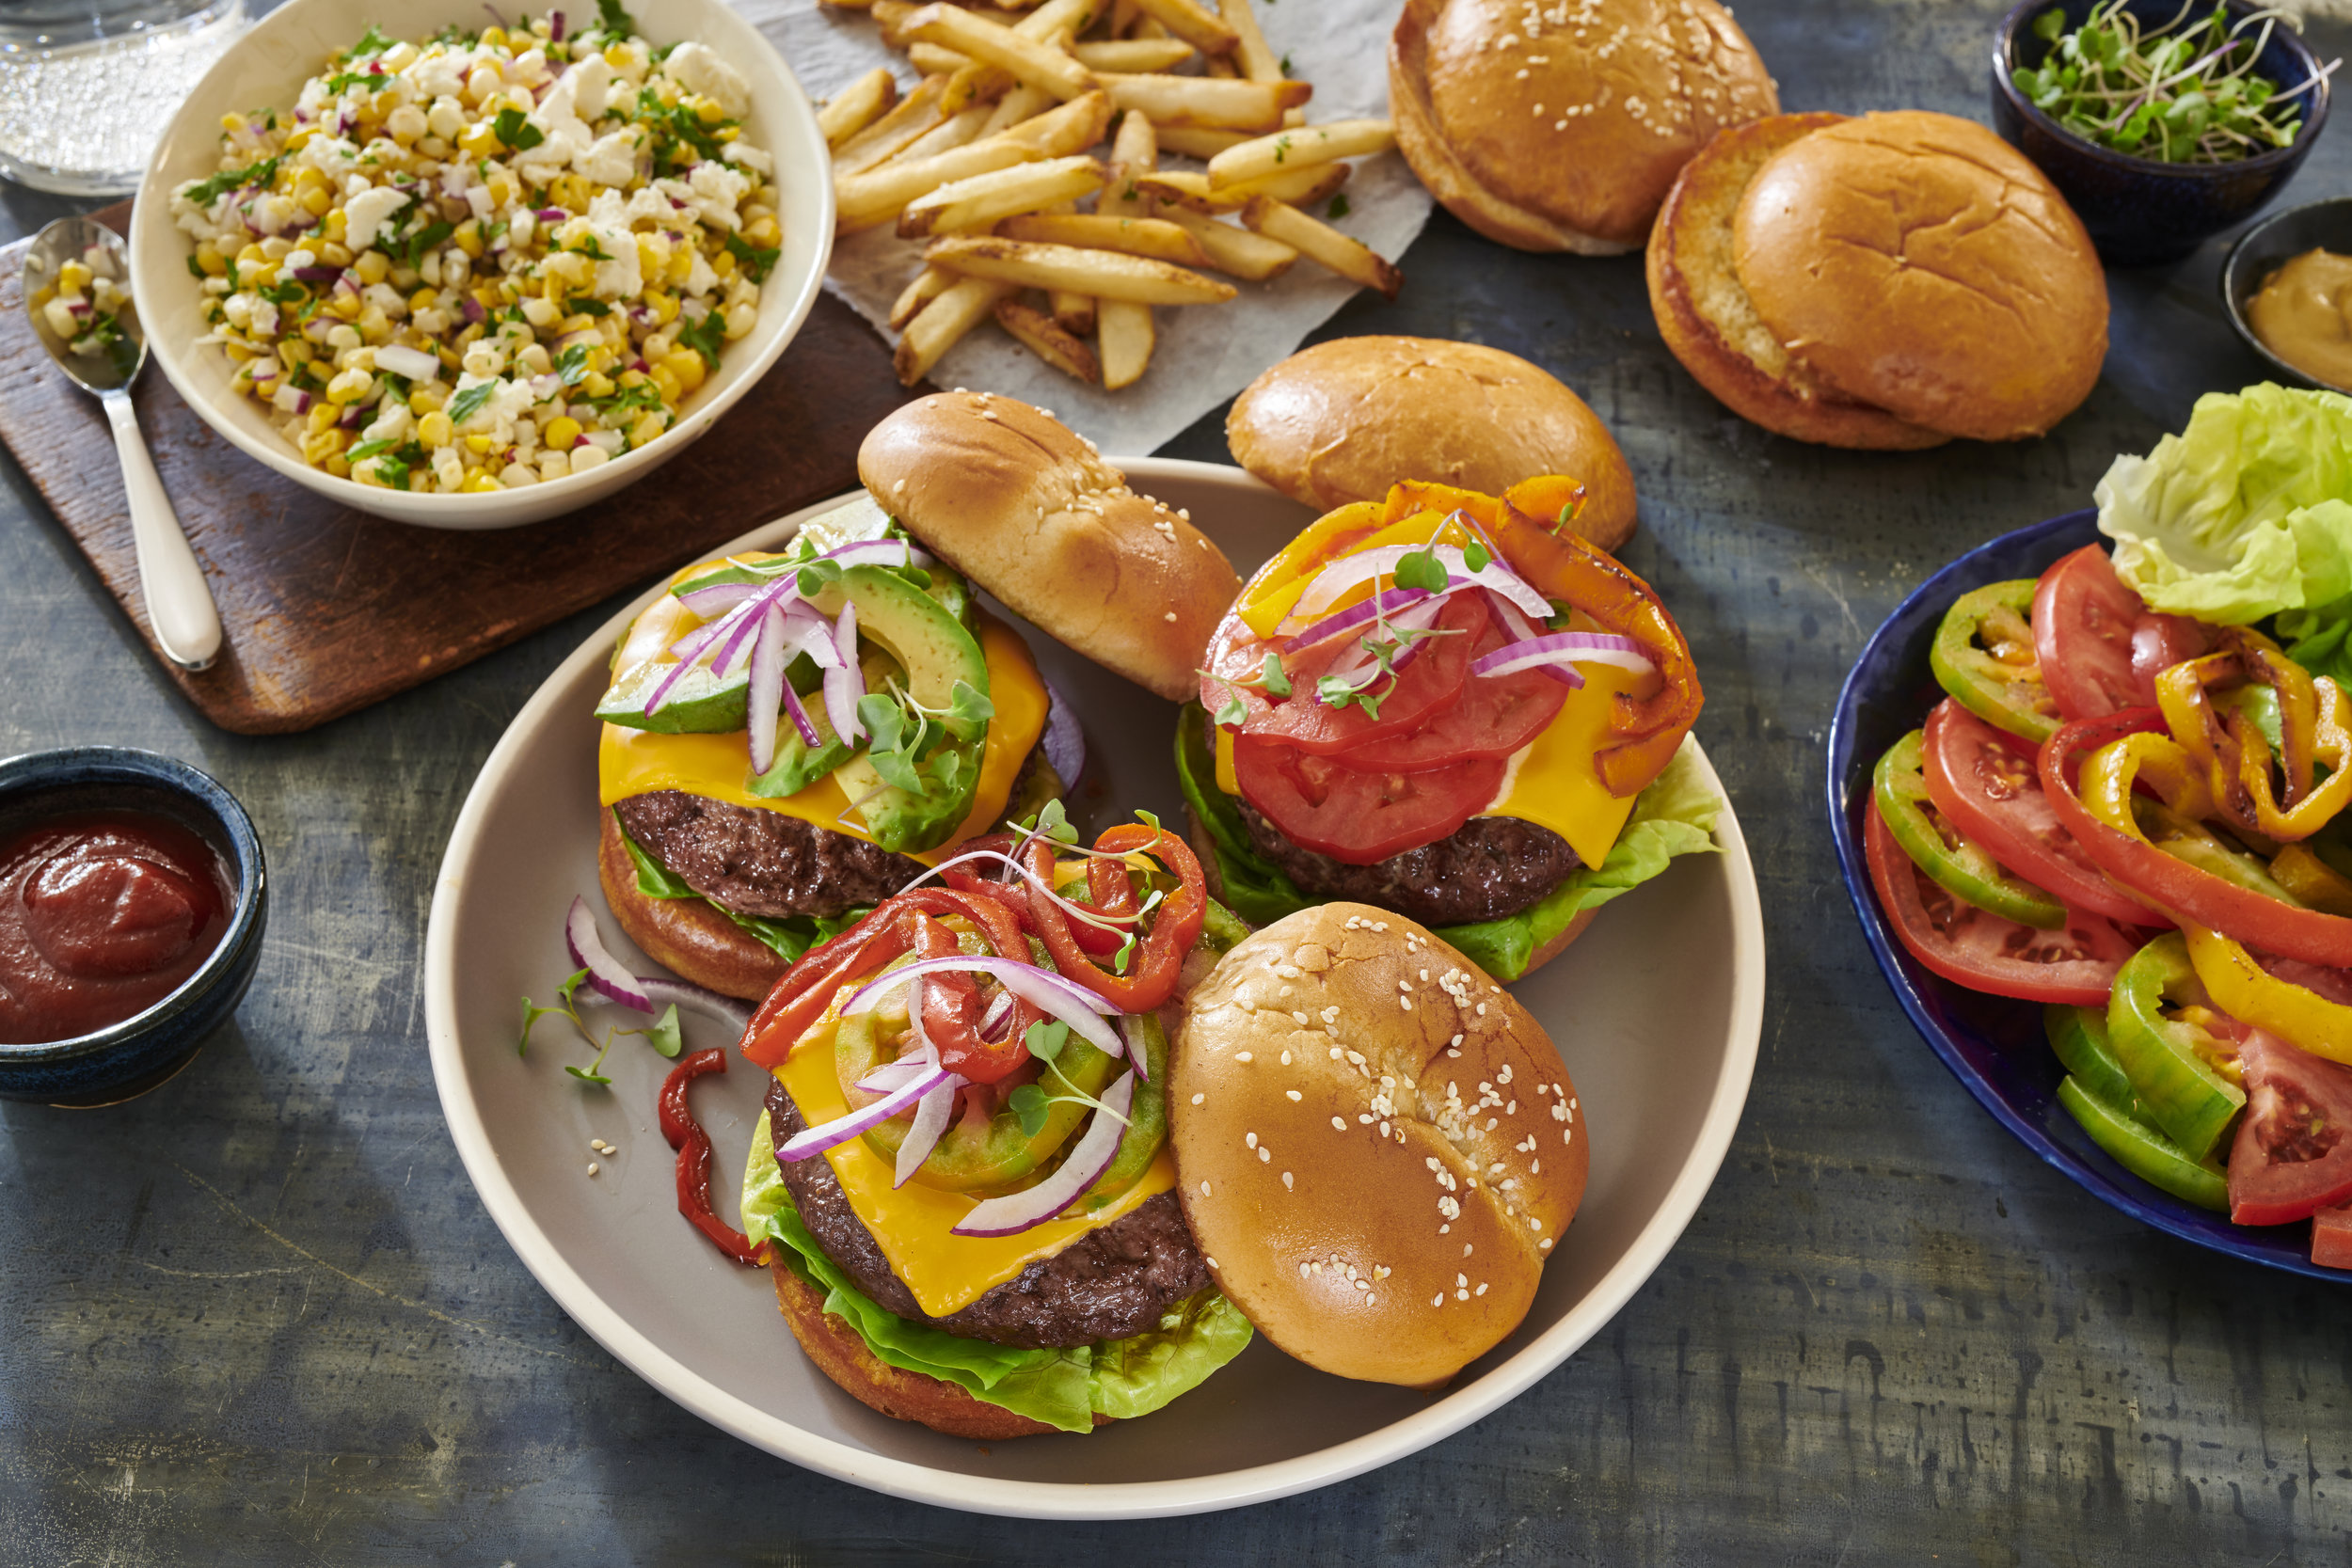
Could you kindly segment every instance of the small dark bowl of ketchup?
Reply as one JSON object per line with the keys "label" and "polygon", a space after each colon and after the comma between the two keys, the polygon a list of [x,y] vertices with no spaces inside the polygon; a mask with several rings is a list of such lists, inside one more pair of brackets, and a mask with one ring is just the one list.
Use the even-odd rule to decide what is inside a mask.
{"label": "small dark bowl of ketchup", "polygon": [[131,749],[88,746],[0,759],[0,1098],[77,1106],[107,1104],[140,1094],[174,1076],[242,1000],[259,960],[266,912],[266,877],[261,844],[245,811],[219,783],[176,757]]}

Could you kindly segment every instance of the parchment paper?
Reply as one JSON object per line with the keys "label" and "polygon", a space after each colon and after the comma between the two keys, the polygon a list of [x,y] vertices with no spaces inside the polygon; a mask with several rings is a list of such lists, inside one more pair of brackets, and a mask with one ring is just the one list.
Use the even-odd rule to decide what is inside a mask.
{"label": "parchment paper", "polygon": [[[944,357],[930,378],[943,388],[967,387],[1013,396],[1049,410],[1110,453],[1148,454],[1285,356],[1355,292],[1354,286],[1303,257],[1285,276],[1266,284],[1234,279],[1240,296],[1228,304],[1155,309],[1159,339],[1151,367],[1141,381],[1113,394],[1049,369],[991,323],[975,330]],[[1315,91],[1306,110],[1312,122],[1388,114],[1386,55],[1397,0],[1261,0],[1256,12],[1270,44]],[[735,0],[736,8],[774,41],[812,98],[820,100],[879,64],[890,67],[904,88],[917,76],[903,55],[882,45],[870,15],[807,0]],[[1431,199],[1394,151],[1359,161],[1345,189],[1350,211],[1334,224],[1393,261],[1426,221]],[[836,246],[827,285],[889,337],[882,325],[892,301],[920,268],[918,243],[900,241],[886,228],[843,237]],[[1199,167],[1190,160],[1163,155],[1164,166]]]}

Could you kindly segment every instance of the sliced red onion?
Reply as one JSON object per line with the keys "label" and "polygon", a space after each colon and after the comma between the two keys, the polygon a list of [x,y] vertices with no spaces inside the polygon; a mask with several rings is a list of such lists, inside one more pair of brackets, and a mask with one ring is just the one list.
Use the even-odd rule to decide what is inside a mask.
{"label": "sliced red onion", "polygon": [[287,382],[280,382],[272,394],[272,404],[279,412],[292,415],[303,415],[308,413],[312,400],[309,392]]}
{"label": "sliced red onion", "polygon": [[1281,644],[1279,651],[1285,654],[1300,651],[1390,612],[1399,610],[1431,596],[1424,589],[1392,589],[1382,592],[1336,615],[1311,625]]}
{"label": "sliced red onion", "polygon": [[556,222],[567,219],[572,215],[566,209],[556,207],[549,207],[535,210],[533,215],[539,222]]}
{"label": "sliced red onion", "polygon": [[855,991],[841,1009],[844,1016],[871,1010],[888,991],[930,973],[955,972],[986,974],[998,980],[1007,990],[1070,1026],[1073,1031],[1114,1058],[1124,1054],[1124,1045],[1102,1017],[1115,1007],[1055,972],[1014,958],[959,956],[921,960],[886,973]]}
{"label": "sliced red onion", "polygon": [[584,897],[576,895],[564,924],[567,949],[574,963],[588,972],[587,984],[599,993],[636,1011],[649,1013],[653,1010],[649,997],[635,977],[610,954],[603,944],[592,912]]}
{"label": "sliced red onion", "polygon": [[977,1026],[977,1032],[982,1038],[993,1041],[1000,1037],[998,1032],[1008,1020],[1015,1006],[1015,999],[1009,990],[1000,990],[983,1015]]}
{"label": "sliced red onion", "polygon": [[782,692],[785,707],[804,744],[813,750],[821,745],[821,738],[797,692],[787,682]]}
{"label": "sliced red onion", "polygon": [[747,714],[751,765],[754,774],[765,773],[773,763],[780,705],[785,689],[784,618],[782,612],[771,602],[757,617],[759,625],[750,658],[747,696]]}
{"label": "sliced red onion", "polygon": [[716,620],[771,584],[732,582],[707,585],[680,593],[675,595],[685,607],[705,622]]}
{"label": "sliced red onion", "polygon": [[1067,789],[1074,787],[1084,768],[1086,757],[1086,743],[1076,714],[1062,693],[1050,681],[1044,683],[1049,701],[1048,716],[1041,741],[1047,762]]}
{"label": "sliced red onion", "polygon": [[1119,932],[1136,917],[1106,916],[1103,911],[1063,897],[1015,857],[998,851],[982,849],[967,852],[939,863],[905,885],[900,891],[917,886],[957,865],[978,861],[997,862],[1013,871],[1022,879],[1049,898],[1070,916],[1103,929]]}
{"label": "sliced red onion", "polygon": [[854,1087],[861,1092],[871,1094],[885,1094],[926,1075],[940,1065],[936,1061],[925,1059],[919,1055],[911,1055],[874,1069],[857,1081]]}
{"label": "sliced red onion", "polygon": [[795,1162],[812,1157],[859,1135],[888,1120],[923,1099],[927,1094],[947,1083],[953,1076],[945,1068],[931,1067],[922,1075],[866,1107],[795,1135],[777,1151],[780,1161]]}
{"label": "sliced red onion", "polygon": [[[1508,600],[1498,594],[1489,592],[1488,598],[1491,608],[1503,624],[1507,635],[1513,642],[1529,641],[1545,635],[1543,626],[1531,619]],[[1536,667],[1547,676],[1573,689],[1584,685],[1583,677],[1571,667],[1556,664],[1544,664]]]}
{"label": "sliced red onion", "polygon": [[638,976],[637,980],[650,1004],[645,1011],[675,1005],[682,1010],[707,1017],[727,1025],[739,1038],[748,1027],[750,1017],[748,1010],[729,999],[700,986],[674,978]]}
{"label": "sliced red onion", "polygon": [[1473,583],[1500,594],[1534,616],[1549,613],[1549,602],[1494,556],[1475,573],[1470,570],[1461,548],[1453,545],[1424,546],[1392,546],[1360,551],[1329,564],[1313,578],[1292,612],[1302,617],[1320,614],[1347,592],[1382,576],[1392,576],[1398,562],[1407,556],[1429,548],[1447,571],[1450,582]]}
{"label": "sliced red onion", "polygon": [[1112,1164],[1125,1131],[1125,1123],[1132,1102],[1136,1074],[1125,1073],[1100,1097],[1100,1107],[1057,1170],[1038,1184],[1022,1192],[979,1202],[950,1229],[952,1234],[981,1237],[1015,1234],[1054,1219],[1096,1183]]}
{"label": "sliced red onion", "polygon": [[855,712],[858,701],[866,694],[863,674],[856,656],[856,615],[854,603],[846,603],[834,628],[834,642],[840,662],[825,670],[822,688],[824,705],[835,734],[847,742],[864,738],[866,734]]}
{"label": "sliced red onion", "polygon": [[894,1174],[894,1188],[904,1186],[919,1170],[948,1129],[957,1087],[962,1081],[951,1075],[947,1081],[928,1091],[918,1102],[914,1122],[898,1152]]}
{"label": "sliced red onion", "polygon": [[1609,665],[1642,673],[1653,673],[1657,667],[1635,640],[1612,633],[1553,633],[1506,645],[1470,663],[1473,675],[1501,675],[1537,666],[1591,663]]}
{"label": "sliced red onion", "polygon": [[[1373,683],[1356,678],[1378,667],[1372,653],[1359,648],[1333,664],[1325,678],[1337,677],[1348,683],[1349,691],[1362,689]],[[1403,631],[1427,630],[1441,611],[1444,597],[1434,594],[1390,618],[1390,626]],[[1407,641],[1391,658],[1389,670],[1400,673],[1415,661],[1427,639]]]}
{"label": "sliced red onion", "polygon": [[412,347],[394,344],[378,346],[374,353],[375,364],[379,369],[413,381],[437,381],[441,369],[440,361],[433,355]]}
{"label": "sliced red onion", "polygon": [[[1147,1053],[1134,1049],[1131,1044],[1126,1053],[1135,1075],[1141,1082],[1150,1083]],[[1122,1014],[1113,1020],[1114,1026],[1119,1033],[1123,1043],[1127,1041],[1127,1030],[1126,1016]]]}

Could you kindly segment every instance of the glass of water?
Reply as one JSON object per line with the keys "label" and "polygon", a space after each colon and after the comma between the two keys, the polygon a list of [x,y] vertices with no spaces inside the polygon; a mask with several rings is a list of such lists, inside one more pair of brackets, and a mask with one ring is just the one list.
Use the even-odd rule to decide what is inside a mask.
{"label": "glass of water", "polygon": [[0,175],[39,189],[71,195],[108,195],[132,191],[167,121],[199,77],[241,33],[246,22],[246,0],[8,0],[0,5]]}

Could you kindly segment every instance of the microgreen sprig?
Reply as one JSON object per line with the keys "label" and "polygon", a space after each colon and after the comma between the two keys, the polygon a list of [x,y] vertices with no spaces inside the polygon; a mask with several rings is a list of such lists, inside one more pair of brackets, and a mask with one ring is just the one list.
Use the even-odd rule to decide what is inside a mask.
{"label": "microgreen sprig", "polygon": [[536,1005],[526,995],[523,999],[523,1024],[517,1042],[517,1056],[526,1056],[532,1029],[540,1019],[553,1014],[567,1018],[583,1040],[597,1047],[596,1055],[586,1069],[567,1063],[564,1070],[584,1082],[609,1086],[612,1080],[599,1070],[615,1039],[625,1037],[643,1037],[662,1057],[675,1059],[681,1053],[683,1041],[676,1006],[671,1004],[655,1022],[643,1029],[608,1029],[600,1043],[577,1010],[576,994],[590,974],[584,968],[573,973],[558,989],[558,1003],[547,1006]]}
{"label": "microgreen sprig", "polygon": [[1059,1069],[1057,1059],[1067,1042],[1071,1028],[1064,1022],[1042,1020],[1031,1024],[1023,1039],[1030,1053],[1069,1093],[1050,1095],[1037,1084],[1023,1085],[1009,1093],[1007,1102],[1026,1136],[1035,1137],[1043,1128],[1053,1103],[1075,1103],[1089,1106],[1112,1117],[1125,1127],[1129,1119],[1109,1109],[1103,1101],[1078,1088]]}

